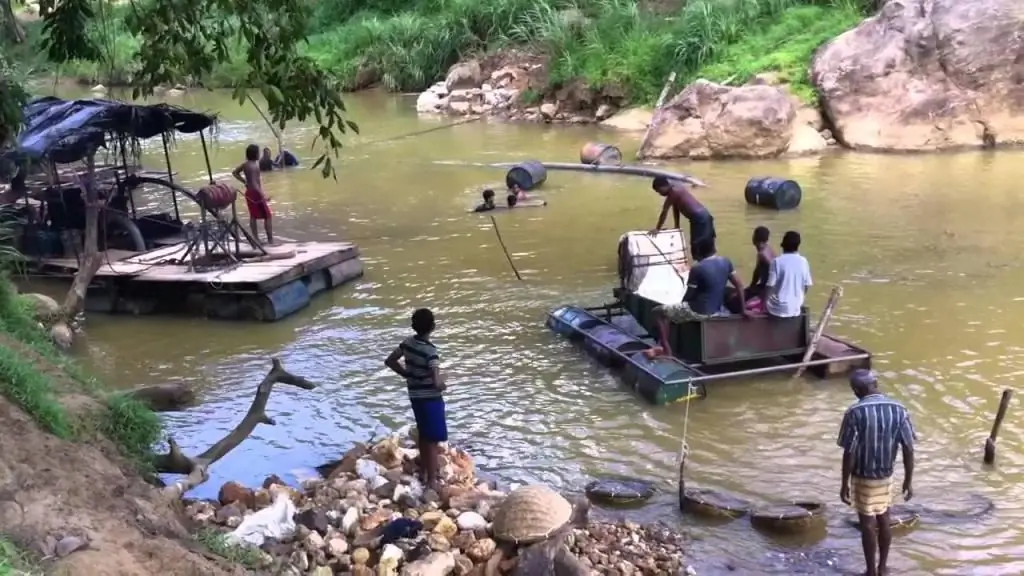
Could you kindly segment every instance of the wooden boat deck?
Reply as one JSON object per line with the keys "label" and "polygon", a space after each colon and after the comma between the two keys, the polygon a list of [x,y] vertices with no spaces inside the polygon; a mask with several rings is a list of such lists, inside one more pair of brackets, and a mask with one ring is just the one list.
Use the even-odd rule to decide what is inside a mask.
{"label": "wooden boat deck", "polygon": [[[121,250],[108,250],[102,253],[102,261],[87,295],[87,310],[109,313],[153,314],[160,313],[184,313],[218,318],[276,321],[304,308],[316,294],[342,285],[363,275],[363,267],[356,245],[345,242],[292,242],[266,247],[268,256],[261,256],[244,243],[242,247],[255,256],[242,261],[192,270],[185,242],[140,253]],[[76,258],[40,258],[30,262],[35,271],[44,275],[68,278],[77,271],[79,264]]]}
{"label": "wooden boat deck", "polygon": [[[260,261],[247,261],[207,271],[191,271],[188,262],[179,262],[185,256],[187,244],[179,243],[142,253],[119,250],[108,250],[103,253],[103,261],[96,274],[97,278],[123,277],[140,282],[214,283],[229,291],[233,286],[243,289],[271,290],[314,271],[324,269],[344,261],[358,257],[358,249],[354,244],[343,242],[299,242],[270,246],[266,249],[269,253],[295,251],[293,257]],[[77,270],[79,264],[75,258],[43,258],[36,262],[43,269],[72,273]]]}

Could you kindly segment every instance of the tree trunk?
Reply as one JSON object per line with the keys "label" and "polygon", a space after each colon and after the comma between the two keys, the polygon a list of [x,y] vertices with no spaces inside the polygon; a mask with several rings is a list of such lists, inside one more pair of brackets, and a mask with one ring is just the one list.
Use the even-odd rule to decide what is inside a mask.
{"label": "tree trunk", "polygon": [[87,174],[83,182],[85,206],[85,229],[83,241],[83,249],[78,268],[71,287],[64,300],[59,315],[64,321],[70,321],[84,309],[87,290],[100,266],[103,259],[99,251],[98,238],[100,203],[97,185],[95,181],[95,158],[91,154],[87,159]]}
{"label": "tree trunk", "polygon": [[26,38],[24,29],[14,14],[12,4],[12,0],[0,0],[0,18],[3,22],[7,37],[15,44],[19,44],[25,41]]}

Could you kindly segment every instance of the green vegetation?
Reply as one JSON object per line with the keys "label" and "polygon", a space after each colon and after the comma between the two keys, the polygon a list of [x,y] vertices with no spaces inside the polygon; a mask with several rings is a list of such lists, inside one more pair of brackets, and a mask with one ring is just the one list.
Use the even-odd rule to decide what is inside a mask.
{"label": "green vegetation", "polygon": [[[211,528],[204,528],[195,534],[195,540],[212,553],[222,557],[231,562],[254,568],[263,567],[263,555],[260,550],[246,546],[239,546],[227,541],[225,534]],[[3,576],[2,570],[0,576]]]}
{"label": "green vegetation", "polygon": [[737,42],[729,46],[715,62],[700,69],[696,76],[721,83],[744,82],[755,74],[766,72],[775,73],[779,81],[788,84],[792,92],[806,102],[815,102],[816,94],[808,76],[809,63],[815,50],[825,42],[842,32],[853,28],[864,16],[856,5],[839,5],[828,7],[814,5],[795,7],[785,11],[778,19],[759,33],[747,35]]}
{"label": "green vegetation", "polygon": [[0,576],[34,576],[43,572],[33,569],[31,557],[12,542],[0,536]]}
{"label": "green vegetation", "polygon": [[[0,273],[0,393],[27,413],[45,430],[61,438],[72,440],[85,439],[98,432],[110,439],[134,463],[143,466],[148,462],[151,448],[160,438],[162,430],[158,416],[140,403],[118,394],[106,394],[96,382],[56,349],[33,315],[34,307],[16,293],[8,273]],[[83,413],[70,412],[61,401],[64,394],[84,395],[95,400],[96,409]],[[0,254],[0,267],[4,267],[4,260]],[[11,262],[8,251],[6,262]]]}
{"label": "green vegetation", "polygon": [[[855,25],[874,4],[872,0],[679,0],[678,7],[655,15],[640,8],[637,0],[483,0],[341,0],[337,2],[315,2],[309,22],[309,41],[302,50],[321,68],[333,73],[345,89],[359,89],[378,82],[390,91],[418,91],[443,78],[449,66],[466,56],[516,45],[542,52],[550,58],[550,82],[554,87],[579,77],[594,87],[617,86],[632,102],[649,103],[656,98],[671,70],[676,72],[680,83],[702,77],[739,84],[758,72],[773,71],[794,84],[795,91],[808,101],[813,98],[805,73],[813,51],[822,43]],[[123,24],[124,9],[109,9],[97,17],[107,24],[91,23],[89,32],[105,55],[103,64],[70,62],[60,71],[86,82],[124,83],[132,78],[137,66],[132,58],[139,44]],[[248,80],[247,42],[233,39],[228,55],[202,79],[210,87],[236,86]],[[28,25],[30,38],[39,32]]]}

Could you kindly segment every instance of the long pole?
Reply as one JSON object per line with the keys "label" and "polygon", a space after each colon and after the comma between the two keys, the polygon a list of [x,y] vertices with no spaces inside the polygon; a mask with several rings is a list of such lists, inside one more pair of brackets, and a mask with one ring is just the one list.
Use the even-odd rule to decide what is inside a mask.
{"label": "long pole", "polygon": [[248,100],[271,130],[278,144],[279,156],[283,150],[283,145],[282,138],[278,130],[268,118],[249,93],[246,96]]}
{"label": "long pole", "polygon": [[834,358],[826,358],[804,362],[765,367],[718,374],[713,374],[677,380],[668,381],[667,384],[680,384],[688,382],[695,383],[701,383],[718,380],[743,377],[790,370],[797,368],[805,368],[823,365],[838,362],[844,362],[867,359],[871,356],[868,352],[854,355],[844,356],[840,359]]}
{"label": "long pole", "polygon": [[643,158],[643,151],[649,139],[654,120],[654,116],[663,106],[671,87],[675,83],[676,74],[673,70],[670,74],[661,92],[657,101],[653,112],[651,121],[647,127],[635,157],[639,160]]}
{"label": "long pole", "polygon": [[[842,286],[834,286],[832,290],[824,312],[820,318],[815,331],[802,359],[802,363],[806,363],[811,360],[816,350],[820,340],[838,302],[843,293]],[[798,378],[803,374],[805,367],[800,367],[793,377],[794,380]]]}
{"label": "long pole", "polygon": [[997,436],[1003,420],[1005,418],[1009,404],[1012,398],[1012,389],[1007,389],[1003,391],[996,417],[989,436],[986,440],[984,450],[984,463],[990,465],[994,463],[996,454],[996,444]]}
{"label": "long pole", "polygon": [[494,216],[490,216],[493,228],[497,237],[499,244],[503,251],[506,258],[516,277],[519,281],[523,281],[523,280],[512,259],[502,238]]}

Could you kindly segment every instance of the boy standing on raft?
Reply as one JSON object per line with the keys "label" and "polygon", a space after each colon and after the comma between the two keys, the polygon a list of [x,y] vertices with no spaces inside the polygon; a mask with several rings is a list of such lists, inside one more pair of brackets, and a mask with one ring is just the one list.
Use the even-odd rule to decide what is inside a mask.
{"label": "boy standing on raft", "polygon": [[844,449],[840,497],[843,503],[855,506],[861,528],[863,550],[867,569],[866,576],[882,576],[887,574],[887,560],[892,538],[889,513],[892,497],[891,492],[897,447],[902,447],[904,478],[902,489],[904,500],[912,499],[915,431],[908,412],[904,406],[879,392],[875,375],[871,370],[859,369],[850,374],[850,385],[858,401],[845,412],[837,444]]}
{"label": "boy standing on raft", "polygon": [[245,187],[244,195],[250,216],[250,229],[254,238],[258,240],[257,220],[263,220],[268,244],[273,244],[272,227],[272,216],[269,204],[269,199],[263,191],[260,173],[260,151],[258,145],[250,144],[246,149],[246,160],[232,172],[233,177],[240,181]]}
{"label": "boy standing on raft", "polygon": [[686,217],[689,222],[690,234],[689,241],[692,248],[699,241],[705,239],[714,239],[716,235],[713,218],[708,210],[693,196],[688,187],[681,182],[670,182],[668,178],[660,176],[655,178],[652,183],[652,188],[665,199],[656,227],[650,232],[654,234],[662,229],[670,209],[672,210],[676,228],[680,227],[680,214]]}
{"label": "boy standing on raft", "polygon": [[412,316],[413,335],[406,338],[385,360],[385,365],[406,380],[409,397],[418,431],[418,443],[421,465],[425,473],[425,480],[428,487],[437,490],[439,486],[440,459],[441,453],[440,445],[448,439],[443,393],[446,389],[445,379],[440,371],[437,349],[429,339],[436,326],[433,313],[428,309],[422,308],[415,311]]}

